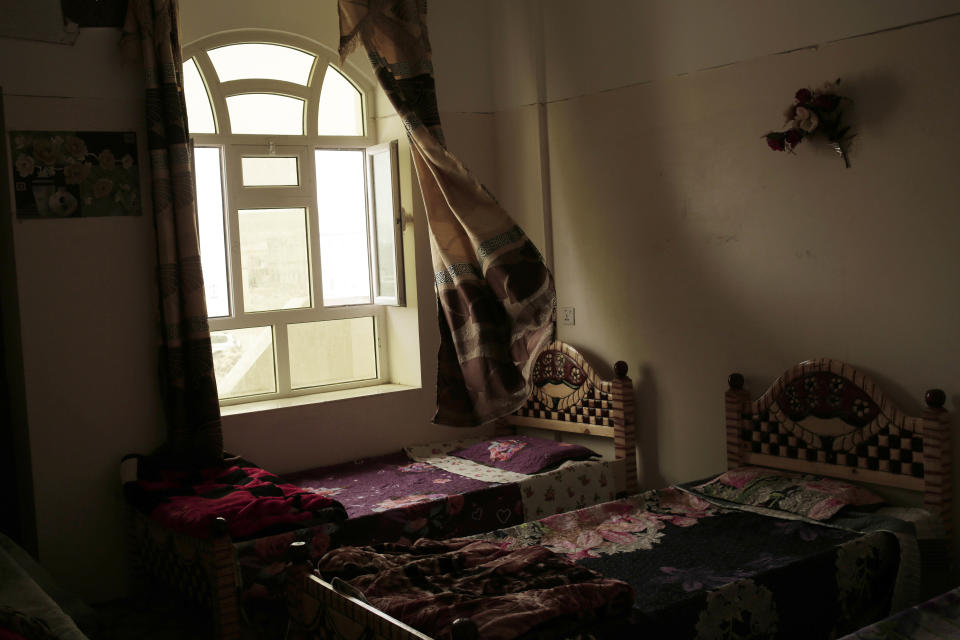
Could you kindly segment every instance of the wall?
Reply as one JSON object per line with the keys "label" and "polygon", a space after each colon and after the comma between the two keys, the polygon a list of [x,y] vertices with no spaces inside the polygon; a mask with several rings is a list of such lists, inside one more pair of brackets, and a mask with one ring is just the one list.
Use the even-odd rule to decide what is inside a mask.
{"label": "wall", "polygon": [[[66,586],[92,602],[118,597],[125,589],[127,568],[118,460],[129,451],[147,452],[163,440],[162,409],[156,372],[155,255],[148,193],[143,216],[127,218],[13,222],[24,360],[23,372],[30,431],[40,561]],[[443,428],[430,424],[435,404],[435,356],[438,345],[432,271],[422,207],[411,171],[405,135],[397,117],[383,112],[378,120],[381,140],[400,139],[402,205],[412,219],[403,238],[407,252],[410,308],[390,312],[390,327],[412,338],[393,346],[392,357],[412,362],[399,381],[423,387],[384,396],[329,402],[274,411],[224,416],[225,448],[249,457],[278,473],[395,450],[406,444],[478,432]],[[74,47],[0,38],[0,86],[4,87],[7,129],[136,130],[141,144],[141,167],[146,167],[142,71],[138,63],[122,61],[117,49],[118,31],[109,29],[82,29]],[[308,37],[333,50],[338,36],[335,2],[288,1],[283,13],[261,3],[187,0],[181,3],[183,43],[225,29],[261,28],[287,31]],[[473,116],[452,114],[449,134],[453,140],[478,139]],[[347,68],[373,78],[363,52],[352,55]],[[480,143],[479,163],[492,176],[493,149]],[[381,94],[375,104],[387,104]]]}
{"label": "wall", "polygon": [[[118,466],[121,455],[153,446],[161,435],[161,411],[156,374],[155,256],[152,216],[13,221],[26,408],[30,429],[31,461],[40,559],[62,582],[92,600],[115,596],[124,574],[124,533]],[[147,186],[143,91],[140,66],[120,59],[116,29],[84,29],[73,46],[0,38],[0,85],[4,86],[7,130],[78,130],[137,131],[142,185]],[[149,192],[143,194],[149,211]]]}
{"label": "wall", "polygon": [[[955,151],[960,139],[954,120],[960,106],[960,17],[935,18],[960,11],[960,2],[814,2],[798,7],[762,2],[552,2],[497,3],[489,21],[497,128],[531,129],[539,104],[546,104],[548,176],[552,222],[544,224],[553,239],[559,305],[576,307],[576,326],[560,326],[560,335],[605,362],[626,359],[636,386],[643,485],[647,487],[705,476],[723,469],[722,395],[728,373],[741,370],[755,394],[796,361],[825,356],[848,360],[878,379],[907,410],[919,410],[925,388],[944,387],[952,411],[960,404],[959,303],[954,291],[960,272],[958,197]],[[854,102],[848,110],[856,132],[849,170],[830,150],[804,142],[793,156],[767,150],[761,135],[782,125],[781,114],[798,88],[837,78]],[[499,136],[497,157],[499,174],[534,176],[542,158],[530,153],[528,137]],[[532,181],[512,196],[507,208],[534,201],[541,184]],[[540,68],[528,42],[543,40]]]}

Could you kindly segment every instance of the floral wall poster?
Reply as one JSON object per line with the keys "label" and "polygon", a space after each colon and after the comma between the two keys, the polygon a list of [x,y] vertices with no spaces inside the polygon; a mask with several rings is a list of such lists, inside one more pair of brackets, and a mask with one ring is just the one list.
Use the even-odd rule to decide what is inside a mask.
{"label": "floral wall poster", "polygon": [[132,132],[106,132],[14,131],[9,133],[12,153],[13,179],[17,217],[23,219],[107,216],[132,216],[141,214],[139,179],[139,168],[137,164],[136,134]]}

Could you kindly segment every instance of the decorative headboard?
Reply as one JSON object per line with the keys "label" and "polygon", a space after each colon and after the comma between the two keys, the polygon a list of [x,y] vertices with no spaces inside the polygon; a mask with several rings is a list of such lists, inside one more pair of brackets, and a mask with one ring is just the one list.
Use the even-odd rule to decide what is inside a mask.
{"label": "decorative headboard", "polygon": [[945,395],[941,389],[926,391],[926,408],[921,416],[909,416],[896,407],[871,379],[850,365],[837,360],[820,359],[802,362],[786,372],[757,400],[751,401],[741,374],[730,374],[726,398],[727,466],[757,465],[842,478],[878,485],[918,491],[924,493],[924,506],[943,521],[946,535],[952,535],[952,459],[948,412],[944,409]]}
{"label": "decorative headboard", "polygon": [[623,461],[625,472],[625,488],[628,493],[636,493],[638,486],[636,460],[635,416],[632,380],[627,375],[628,365],[620,360],[614,366],[615,377],[610,380],[602,379],[579,351],[563,341],[554,341],[546,346],[539,355],[533,367],[530,379],[530,393],[526,404],[513,414],[502,419],[498,427],[498,432],[517,427],[525,427],[611,438],[614,440],[615,458]]}

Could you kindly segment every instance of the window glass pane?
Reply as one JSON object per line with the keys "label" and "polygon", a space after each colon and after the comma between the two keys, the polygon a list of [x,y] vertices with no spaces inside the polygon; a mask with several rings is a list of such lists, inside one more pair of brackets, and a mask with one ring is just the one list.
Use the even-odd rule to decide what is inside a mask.
{"label": "window glass pane", "polygon": [[221,47],[207,51],[221,82],[227,82],[232,80],[258,78],[286,81],[306,86],[315,56],[289,47],[270,44],[246,43]]}
{"label": "window glass pane", "polygon": [[216,147],[196,147],[194,154],[198,228],[201,262],[206,299],[208,317],[217,317],[228,316],[230,312],[227,272],[227,260],[224,230],[224,215],[220,149]]}
{"label": "window glass pane", "polygon": [[375,275],[379,285],[379,295],[385,297],[397,297],[396,261],[395,250],[394,195],[389,148],[371,156],[373,189],[374,219],[376,235],[376,249],[377,267]]}
{"label": "window glass pane", "polygon": [[300,388],[377,378],[374,317],[363,317],[340,320],[293,324],[288,326],[291,378],[291,387]]}
{"label": "window glass pane", "polygon": [[184,96],[187,110],[188,126],[190,133],[216,133],[213,114],[205,84],[193,58],[184,62]]}
{"label": "window glass pane", "polygon": [[276,391],[274,364],[273,333],[270,326],[229,330],[211,331],[211,344],[219,398],[223,399],[272,392]]}
{"label": "window glass pane", "polygon": [[243,186],[295,186],[299,184],[298,175],[298,157],[242,157],[242,164]]}
{"label": "window glass pane", "polygon": [[306,222],[306,211],[301,208],[289,209],[260,209],[240,210],[238,214],[244,303],[245,311],[252,312],[310,307],[310,293]]}
{"label": "window glass pane", "polygon": [[319,100],[318,135],[363,135],[363,118],[361,93],[341,73],[331,66],[327,67]]}
{"label": "window glass pane", "polygon": [[360,150],[315,150],[316,163],[320,252],[324,306],[365,303],[371,301],[364,173],[364,152]]}
{"label": "window glass pane", "polygon": [[296,98],[274,94],[241,94],[226,97],[232,132],[236,134],[256,134],[303,135],[303,100]]}

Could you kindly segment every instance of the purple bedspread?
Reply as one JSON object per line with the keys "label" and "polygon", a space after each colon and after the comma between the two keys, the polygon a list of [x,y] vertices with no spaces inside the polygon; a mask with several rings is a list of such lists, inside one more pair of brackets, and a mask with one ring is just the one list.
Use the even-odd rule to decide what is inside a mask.
{"label": "purple bedspread", "polygon": [[518,485],[493,483],[467,478],[421,462],[412,462],[403,451],[373,458],[308,470],[284,476],[285,481],[301,489],[335,499],[346,508],[349,520],[336,528],[334,544],[371,544],[381,542],[411,541],[420,537],[443,538],[479,533],[523,522],[523,508]]}

